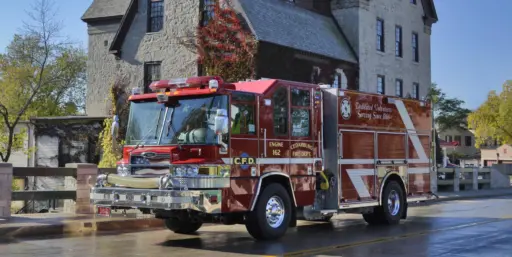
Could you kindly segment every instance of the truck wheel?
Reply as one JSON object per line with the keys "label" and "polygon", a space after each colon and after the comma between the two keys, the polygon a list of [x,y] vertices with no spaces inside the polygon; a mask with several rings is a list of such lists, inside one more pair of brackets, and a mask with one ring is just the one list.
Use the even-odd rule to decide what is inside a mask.
{"label": "truck wheel", "polygon": [[190,234],[195,232],[202,226],[202,222],[194,222],[187,220],[181,220],[174,218],[168,218],[170,219],[165,219],[165,226],[170,230],[176,233],[181,234]]}
{"label": "truck wheel", "polygon": [[251,236],[258,240],[271,240],[280,238],[286,233],[291,219],[292,209],[290,197],[286,189],[281,184],[273,183],[265,187],[258,199],[254,210],[249,213],[245,222],[247,230]]}
{"label": "truck wheel", "polygon": [[375,208],[373,213],[369,213],[365,214],[362,215],[364,220],[370,225],[379,225],[384,223],[382,219],[382,215],[383,217],[381,210],[382,210],[380,206]]}
{"label": "truck wheel", "polygon": [[386,224],[391,225],[398,224],[405,210],[406,204],[404,194],[402,189],[400,185],[395,181],[389,181],[383,191],[382,205],[375,208],[373,213],[367,214],[363,214],[363,217],[366,222],[371,225],[375,225]]}
{"label": "truck wheel", "polygon": [[383,193],[381,210],[380,214],[383,223],[391,225],[399,223],[406,206],[405,201],[404,193],[400,185],[395,181],[390,181],[386,186]]}

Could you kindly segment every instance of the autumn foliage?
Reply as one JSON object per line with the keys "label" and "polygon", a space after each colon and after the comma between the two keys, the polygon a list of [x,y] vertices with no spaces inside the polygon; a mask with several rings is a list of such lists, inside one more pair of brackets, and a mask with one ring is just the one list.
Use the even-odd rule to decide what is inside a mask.
{"label": "autumn foliage", "polygon": [[236,12],[231,8],[222,6],[215,4],[213,11],[213,16],[208,20],[206,25],[197,27],[195,38],[195,46],[198,56],[198,61],[203,67],[205,75],[216,75],[220,76],[227,81],[236,81],[243,80],[254,77],[255,70],[254,67],[255,55],[257,51],[257,42],[252,34],[245,29]]}

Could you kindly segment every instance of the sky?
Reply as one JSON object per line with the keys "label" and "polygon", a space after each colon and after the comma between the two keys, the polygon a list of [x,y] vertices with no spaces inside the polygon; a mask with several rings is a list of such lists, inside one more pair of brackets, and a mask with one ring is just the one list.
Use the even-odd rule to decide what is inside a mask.
{"label": "sky", "polygon": [[[489,0],[434,0],[439,18],[439,22],[433,25],[431,38],[432,80],[450,97],[456,97],[465,101],[467,108],[474,109],[484,102],[489,91],[494,90],[500,91],[502,84],[507,80],[512,78],[512,48],[512,34],[509,29],[512,25],[512,20],[508,19],[512,5],[512,0],[492,0],[492,5]],[[79,19],[93,0],[55,0],[58,11],[58,19],[62,21],[64,26],[62,34],[69,36],[73,41],[80,42],[85,48],[87,45],[87,25]],[[0,51],[2,53],[14,35],[28,18],[26,12],[36,0],[17,0],[15,1],[6,1],[0,9]]]}

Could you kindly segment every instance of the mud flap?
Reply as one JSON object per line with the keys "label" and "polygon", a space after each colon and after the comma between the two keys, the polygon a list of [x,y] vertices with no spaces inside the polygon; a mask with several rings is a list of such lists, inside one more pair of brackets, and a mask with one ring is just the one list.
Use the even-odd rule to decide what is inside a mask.
{"label": "mud flap", "polygon": [[405,206],[404,213],[403,211],[401,219],[405,219],[407,218],[408,204],[406,201],[404,208]]}
{"label": "mud flap", "polygon": [[289,225],[290,228],[297,227],[297,211],[296,209],[298,208],[293,208],[292,214]]}

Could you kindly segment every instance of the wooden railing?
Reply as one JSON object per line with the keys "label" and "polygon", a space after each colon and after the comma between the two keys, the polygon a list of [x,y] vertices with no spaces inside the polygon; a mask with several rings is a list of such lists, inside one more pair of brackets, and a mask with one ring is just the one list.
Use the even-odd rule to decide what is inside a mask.
{"label": "wooden railing", "polygon": [[[91,184],[95,183],[97,174],[115,173],[116,169],[98,169],[96,165],[92,164],[69,164],[62,168],[30,167],[17,167],[13,168],[10,164],[0,163],[0,217],[6,217],[10,216],[11,210],[11,201],[25,201],[24,208],[28,206],[30,202],[39,201],[48,201],[48,207],[55,207],[56,200],[68,200],[72,202],[71,211],[75,213],[93,213],[92,207],[89,203],[89,192]],[[11,183],[13,179],[20,180],[25,180],[29,177],[37,178],[42,177],[65,177],[65,189],[26,190],[12,191]]]}

